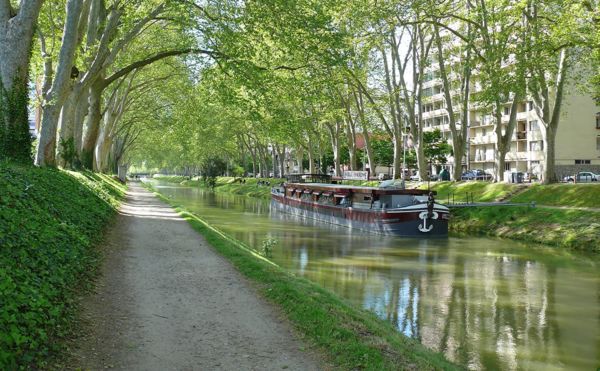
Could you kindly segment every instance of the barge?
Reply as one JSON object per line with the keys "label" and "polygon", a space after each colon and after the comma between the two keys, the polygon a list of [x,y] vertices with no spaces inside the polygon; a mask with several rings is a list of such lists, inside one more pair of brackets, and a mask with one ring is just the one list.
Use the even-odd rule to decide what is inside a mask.
{"label": "barge", "polygon": [[315,182],[303,182],[301,177],[296,177],[296,181],[289,181],[271,189],[272,206],[283,212],[334,224],[378,234],[411,237],[446,237],[448,233],[449,210],[446,206],[436,203],[434,198],[435,192],[426,190],[397,188],[392,186],[376,187],[356,186]]}

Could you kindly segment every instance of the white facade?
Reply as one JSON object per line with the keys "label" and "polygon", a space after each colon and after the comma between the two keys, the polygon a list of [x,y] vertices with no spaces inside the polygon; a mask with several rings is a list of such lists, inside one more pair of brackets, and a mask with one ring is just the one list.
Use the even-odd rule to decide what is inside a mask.
{"label": "white facade", "polygon": [[[557,175],[560,176],[583,170],[600,172],[600,107],[594,103],[591,97],[580,93],[573,87],[565,92],[559,126],[556,138],[556,154],[555,158]],[[512,136],[511,147],[506,156],[505,172],[528,172],[540,177],[545,166],[544,142],[538,117],[530,101],[522,101],[517,108],[517,122]],[[464,169],[482,169],[492,174],[495,174],[495,146],[496,140],[493,117],[478,109],[475,104],[471,104],[469,111],[467,137],[467,153],[460,165]],[[425,97],[423,101],[423,131],[431,131],[438,128],[450,143],[452,139],[448,119],[442,81],[439,77],[439,65],[433,62],[433,67],[429,68],[423,88]],[[506,104],[502,120],[505,125],[509,121],[510,105]],[[457,163],[451,156],[446,167],[453,168]],[[473,82],[472,91],[479,91],[478,83]],[[454,106],[454,113],[461,112],[461,107]],[[459,92],[450,92],[454,95]]]}

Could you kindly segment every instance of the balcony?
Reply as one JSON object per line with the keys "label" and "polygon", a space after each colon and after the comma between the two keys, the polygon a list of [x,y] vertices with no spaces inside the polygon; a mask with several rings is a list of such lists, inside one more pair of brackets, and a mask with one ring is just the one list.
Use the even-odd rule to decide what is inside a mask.
{"label": "balcony", "polygon": [[513,133],[512,140],[526,140],[527,138],[527,132],[523,131]]}
{"label": "balcony", "polygon": [[441,109],[436,109],[431,111],[425,112],[423,112],[423,119],[428,119],[436,117],[445,116],[447,116],[447,112],[445,108],[439,108]]}
{"label": "balcony", "polygon": [[490,144],[495,143],[495,135],[493,135],[487,134],[489,135],[481,136],[476,136],[471,138],[471,143],[475,145],[484,144]]}
{"label": "balcony", "polygon": [[493,162],[495,161],[493,157],[494,156],[475,156],[471,161],[471,162],[476,163],[480,163]]}
{"label": "balcony", "polygon": [[441,78],[434,78],[431,80],[423,82],[423,86],[422,87],[423,89],[435,86],[442,85],[442,81]]}
{"label": "balcony", "polygon": [[529,132],[529,140],[532,141],[538,141],[543,140],[543,138],[542,133],[538,130],[534,131]]}
{"label": "balcony", "polygon": [[439,92],[441,93],[434,94],[427,98],[431,101],[440,101],[445,100],[445,94],[443,92]]}
{"label": "balcony", "polygon": [[506,156],[506,161],[527,161],[529,156],[528,157],[528,152],[508,152]]}
{"label": "balcony", "polygon": [[529,160],[534,161],[544,161],[544,152],[542,151],[529,151],[528,154]]}

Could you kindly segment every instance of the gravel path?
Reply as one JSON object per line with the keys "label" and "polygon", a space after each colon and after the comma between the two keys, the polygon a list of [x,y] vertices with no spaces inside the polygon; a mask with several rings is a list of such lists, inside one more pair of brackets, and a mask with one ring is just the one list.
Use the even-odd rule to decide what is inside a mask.
{"label": "gravel path", "polygon": [[137,184],[132,183],[116,224],[108,238],[108,251],[95,294],[84,301],[84,333],[73,351],[73,368],[93,369],[154,370],[315,370],[324,368],[320,358],[303,344],[277,310],[260,298],[253,287],[223,258],[211,250],[205,240],[169,207]]}

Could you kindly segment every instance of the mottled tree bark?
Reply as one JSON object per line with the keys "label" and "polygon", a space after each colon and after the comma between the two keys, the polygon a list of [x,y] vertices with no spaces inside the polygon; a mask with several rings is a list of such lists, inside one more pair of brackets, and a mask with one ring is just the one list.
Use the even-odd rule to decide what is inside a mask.
{"label": "mottled tree bark", "polygon": [[0,0],[0,159],[7,158],[23,162],[31,162],[31,138],[29,134],[28,113],[28,80],[29,66],[34,30],[43,0],[21,0],[18,11],[12,8],[10,0]]}
{"label": "mottled tree bark", "polygon": [[43,115],[41,129],[36,153],[35,164],[39,166],[56,166],[56,138],[59,115],[68,92],[70,77],[73,64],[74,55],[77,44],[79,19],[82,9],[82,0],[68,0],[66,7],[66,20],[64,28],[56,75],[53,81],[50,91],[46,94],[45,101],[43,105]]}

